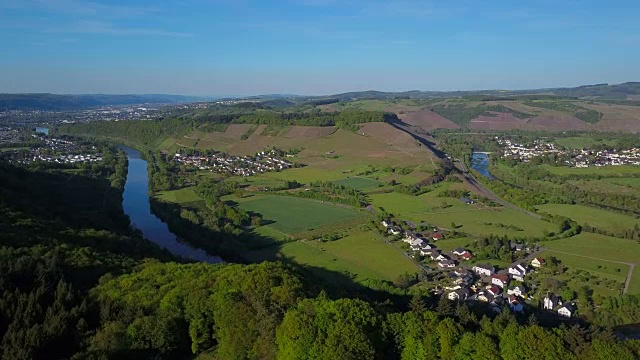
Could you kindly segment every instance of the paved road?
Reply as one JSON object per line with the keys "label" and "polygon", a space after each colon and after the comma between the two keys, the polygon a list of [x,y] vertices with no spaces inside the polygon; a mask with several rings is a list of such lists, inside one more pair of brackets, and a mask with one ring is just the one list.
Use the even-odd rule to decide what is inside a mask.
{"label": "paved road", "polygon": [[458,165],[459,164],[462,169],[463,175],[468,182],[480,192],[484,194],[488,198],[499,204],[512,209],[523,213],[541,220],[542,216],[527,210],[519,207],[500,198],[494,193],[482,184],[476,180],[470,172],[468,172],[463,162],[457,162],[454,164]]}
{"label": "paved road", "polygon": [[[476,180],[468,170],[463,162],[455,162],[454,165],[460,170],[467,181],[481,193],[495,202],[509,208],[523,213],[541,220],[541,215],[523,209],[500,198],[490,190]],[[402,122],[395,122],[391,124],[398,129],[406,132],[414,137],[414,138],[434,152],[436,156],[443,158],[444,154],[435,147],[435,141],[426,131],[419,127],[409,125]]]}
{"label": "paved road", "polygon": [[625,286],[622,294],[626,294],[628,290],[636,264],[627,262],[616,261],[605,259],[600,258],[581,255],[577,255],[577,254],[548,249],[545,251],[568,255],[580,257],[588,259],[603,261],[627,265],[629,266],[629,271],[626,277]]}

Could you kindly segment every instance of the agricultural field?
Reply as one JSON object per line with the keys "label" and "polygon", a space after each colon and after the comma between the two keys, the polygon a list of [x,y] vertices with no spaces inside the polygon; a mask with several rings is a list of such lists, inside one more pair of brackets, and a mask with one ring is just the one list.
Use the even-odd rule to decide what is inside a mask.
{"label": "agricultural field", "polygon": [[580,234],[569,238],[551,241],[544,243],[543,246],[550,250],[588,257],[595,261],[601,260],[606,261],[612,261],[632,263],[640,263],[640,244],[632,240],[617,238],[596,234],[584,232]]}
{"label": "agricultural field", "polygon": [[289,196],[282,196],[268,195],[266,196],[252,196],[241,199],[234,197],[225,197],[224,200],[229,200],[236,201],[243,210],[261,214],[264,220],[271,223],[265,226],[271,227],[276,230],[289,235],[318,228],[328,224],[357,218],[364,215],[361,211],[351,208],[320,201]]}
{"label": "agricultural field", "polygon": [[577,149],[592,148],[597,145],[609,145],[614,146],[616,143],[616,141],[605,141],[597,140],[592,137],[584,136],[579,136],[575,137],[571,137],[557,138],[553,141],[557,144],[565,148],[570,149]]}
{"label": "agricultural field", "polygon": [[425,214],[425,220],[429,222],[444,228],[449,228],[454,221],[457,231],[476,236],[484,236],[493,235],[517,237],[538,236],[542,236],[545,231],[552,232],[556,230],[555,225],[514,210],[503,208],[482,208],[474,209],[470,208],[466,210],[456,210],[436,212]]}
{"label": "agricultural field", "polygon": [[334,182],[335,184],[340,185],[358,190],[365,190],[369,189],[376,188],[383,184],[382,182],[372,179],[360,177],[350,177],[348,178],[342,179]]}
{"label": "agricultural field", "polygon": [[301,168],[288,169],[280,172],[271,172],[260,175],[260,177],[275,179],[283,181],[287,180],[291,181],[295,180],[303,184],[308,184],[317,181],[334,181],[344,177],[343,175],[338,172],[314,168],[312,167],[305,167]]}
{"label": "agricultural field", "polygon": [[372,203],[397,217],[414,221],[423,221],[444,228],[451,228],[455,223],[457,231],[477,236],[498,235],[505,235],[517,237],[532,236],[541,236],[545,230],[551,232],[556,230],[553,224],[537,219],[523,213],[509,209],[484,207],[478,204],[466,205],[456,198],[437,197],[437,190],[418,196],[407,195],[394,192],[381,194],[373,194],[369,196]]}
{"label": "agricultural field", "polygon": [[640,225],[640,220],[628,215],[621,214],[592,207],[580,205],[556,204],[546,204],[535,207],[541,212],[556,215],[560,215],[568,217],[582,225],[589,225],[594,227],[612,232],[619,232],[631,229],[636,225]]}
{"label": "agricultural field", "polygon": [[333,127],[270,127],[260,124],[246,141],[236,137],[244,128],[229,127],[226,131],[234,134],[197,131],[183,137],[167,139],[160,146],[159,150],[175,151],[181,147],[225,151],[232,155],[246,155],[255,153],[274,146],[283,150],[303,149],[293,160],[304,164],[316,169],[341,172],[351,171],[369,165],[383,166],[412,165],[421,165],[432,170],[436,165],[435,155],[426,148],[419,145],[411,136],[384,123],[368,123],[357,133]]}
{"label": "agricultural field", "polygon": [[304,241],[290,242],[279,246],[275,255],[273,249],[267,249],[250,253],[249,258],[254,261],[270,260],[265,256],[274,257],[270,259],[284,258],[300,264],[309,266],[311,271],[317,275],[335,283],[340,281],[342,276],[346,276],[360,282],[369,279],[375,279],[393,281],[405,273],[416,273],[420,269],[396,247],[383,241],[378,234],[371,231],[365,231],[351,234],[339,240],[327,242],[315,241]]}

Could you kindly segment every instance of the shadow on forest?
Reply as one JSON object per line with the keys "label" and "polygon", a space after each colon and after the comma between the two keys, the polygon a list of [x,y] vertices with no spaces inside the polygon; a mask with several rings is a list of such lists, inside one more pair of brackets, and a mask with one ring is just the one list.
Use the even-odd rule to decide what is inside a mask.
{"label": "shadow on forest", "polygon": [[357,282],[354,275],[315,266],[300,264],[290,257],[284,256],[281,252],[282,246],[288,242],[282,241],[261,235],[254,231],[238,235],[222,232],[218,232],[180,217],[181,208],[178,204],[162,202],[152,198],[151,203],[152,212],[169,225],[169,230],[182,239],[188,239],[188,243],[212,254],[221,256],[226,262],[247,264],[268,261],[280,261],[298,274],[312,294],[319,294],[322,290],[331,298],[359,298],[374,302],[380,302],[390,301],[401,308],[405,307],[410,300],[410,295],[397,295],[403,291],[395,287],[391,282],[373,280],[372,284],[376,289]]}
{"label": "shadow on forest", "polygon": [[[57,254],[78,262],[75,266],[83,271],[70,271],[65,273],[66,278],[78,288],[85,289],[93,286],[100,276],[108,272],[117,272],[127,260],[121,255],[138,260],[151,257],[164,261],[172,258],[168,252],[143,239],[139,232],[130,229],[130,220],[122,211],[120,190],[112,187],[108,179],[49,169],[45,167],[28,170],[7,164],[0,164],[0,238],[0,246],[19,249],[32,249],[37,253]],[[94,256],[103,260],[95,262],[86,260]]]}

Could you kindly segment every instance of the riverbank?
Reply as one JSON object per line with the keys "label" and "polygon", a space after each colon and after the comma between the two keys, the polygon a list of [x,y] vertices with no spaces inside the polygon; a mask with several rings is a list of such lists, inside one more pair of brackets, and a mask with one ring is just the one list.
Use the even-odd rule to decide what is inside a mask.
{"label": "riverbank", "polygon": [[151,208],[149,196],[149,180],[147,168],[147,161],[142,158],[139,151],[127,146],[121,145],[118,147],[126,153],[128,160],[128,171],[123,196],[123,208],[125,213],[129,216],[133,227],[140,230],[145,238],[150,241],[169,251],[174,255],[197,261],[212,263],[220,263],[224,261],[220,257],[210,255],[204,250],[192,247],[179,241],[178,237],[169,230],[168,225],[161,220],[151,212]]}

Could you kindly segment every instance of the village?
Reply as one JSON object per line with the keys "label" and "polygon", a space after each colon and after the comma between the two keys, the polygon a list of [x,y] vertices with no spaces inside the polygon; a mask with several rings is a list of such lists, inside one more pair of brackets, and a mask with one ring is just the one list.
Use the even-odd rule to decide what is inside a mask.
{"label": "village", "polygon": [[515,143],[508,139],[503,139],[496,137],[496,141],[502,146],[501,155],[504,158],[508,158],[523,162],[529,162],[536,157],[546,156],[554,154],[559,157],[565,157],[564,164],[572,167],[585,168],[593,166],[599,167],[606,166],[633,165],[640,165],[640,148],[625,149],[620,151],[612,150],[595,150],[587,149],[565,150],[558,149],[555,144],[538,139],[533,142],[531,146]]}
{"label": "village", "polygon": [[102,162],[102,157],[95,146],[81,146],[72,141],[58,138],[50,138],[39,134],[35,134],[31,137],[40,141],[41,145],[36,147],[6,151],[2,155],[12,163],[27,164],[35,162],[44,162],[60,164],[74,164]]}
{"label": "village", "polygon": [[292,167],[292,163],[281,158],[277,150],[273,149],[259,152],[255,155],[251,156],[232,156],[227,154],[221,153],[206,156],[198,154],[190,155],[176,153],[173,159],[177,163],[195,167],[201,170],[208,170],[219,173],[226,173],[245,177],[267,172],[280,171]]}
{"label": "village", "polygon": [[[380,223],[388,234],[401,237],[401,241],[409,245],[409,250],[405,254],[418,260],[422,259],[436,265],[435,269],[429,271],[442,281],[433,288],[432,292],[453,301],[466,302],[479,302],[486,303],[493,312],[499,313],[508,307],[513,313],[523,313],[527,305],[536,300],[528,293],[529,289],[526,284],[527,278],[547,265],[545,259],[535,256],[537,249],[524,244],[510,243],[511,251],[520,258],[501,270],[488,263],[480,263],[470,264],[475,257],[470,250],[460,247],[448,252],[439,249],[434,243],[440,241],[446,241],[444,232],[436,227],[431,228],[426,232],[418,233],[413,230],[403,230],[401,226],[387,218]],[[549,291],[539,302],[538,307],[553,313],[562,318],[571,318],[577,309],[575,302],[568,298],[564,303],[562,298]]]}

